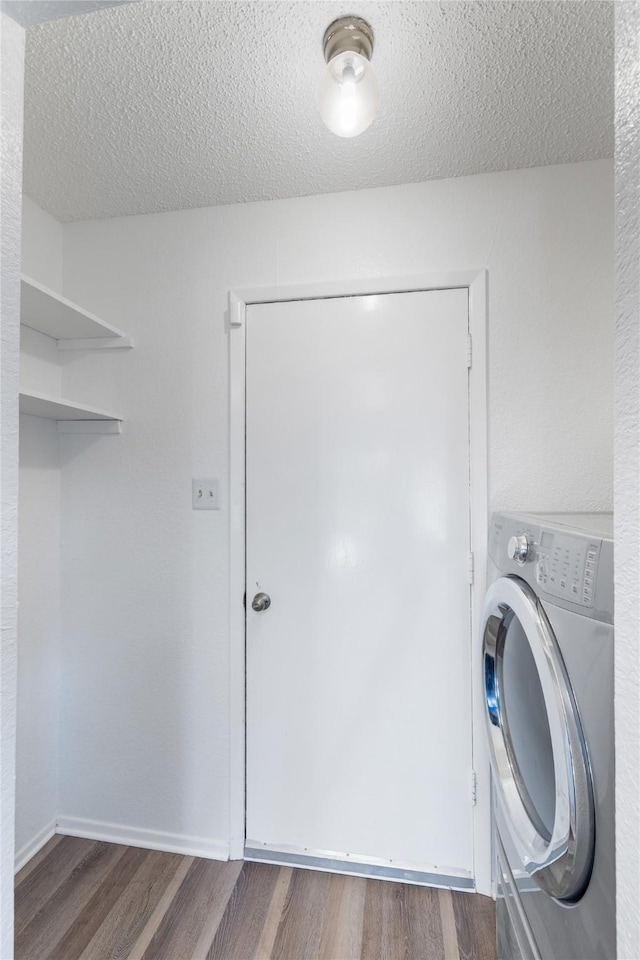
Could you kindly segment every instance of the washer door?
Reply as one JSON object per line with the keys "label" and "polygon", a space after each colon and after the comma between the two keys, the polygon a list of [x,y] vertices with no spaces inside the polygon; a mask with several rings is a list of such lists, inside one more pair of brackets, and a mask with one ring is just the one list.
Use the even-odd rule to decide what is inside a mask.
{"label": "washer door", "polygon": [[524,869],[533,877],[540,888],[554,898],[576,901],[586,889],[593,861],[595,838],[593,793],[588,757],[578,713],[558,644],[546,616],[532,590],[520,578],[508,576],[495,581],[486,595],[483,630],[483,653],[486,713],[495,790]]}

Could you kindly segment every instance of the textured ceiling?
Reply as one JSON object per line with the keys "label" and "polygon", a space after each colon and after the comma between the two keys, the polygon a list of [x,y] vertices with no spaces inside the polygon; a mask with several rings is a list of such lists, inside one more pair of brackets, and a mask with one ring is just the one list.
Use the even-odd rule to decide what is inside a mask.
{"label": "textured ceiling", "polygon": [[[30,27],[27,43],[24,172],[26,193],[60,220],[87,219],[312,194],[611,156],[613,148],[613,3],[591,2],[366,2],[165,2],[149,0]],[[373,62],[380,83],[380,108],[376,120],[364,134],[351,140],[336,137],[323,126],[317,110],[317,90],[324,65],[320,40],[330,20],[349,11],[369,19],[377,36]]]}

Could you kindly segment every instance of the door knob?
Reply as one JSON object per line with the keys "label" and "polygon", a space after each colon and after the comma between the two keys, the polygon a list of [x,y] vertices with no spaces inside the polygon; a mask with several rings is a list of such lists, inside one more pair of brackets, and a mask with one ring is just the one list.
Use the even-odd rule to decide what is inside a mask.
{"label": "door knob", "polygon": [[257,612],[261,612],[269,608],[271,601],[269,595],[263,592],[259,592],[254,597],[251,605],[253,610]]}

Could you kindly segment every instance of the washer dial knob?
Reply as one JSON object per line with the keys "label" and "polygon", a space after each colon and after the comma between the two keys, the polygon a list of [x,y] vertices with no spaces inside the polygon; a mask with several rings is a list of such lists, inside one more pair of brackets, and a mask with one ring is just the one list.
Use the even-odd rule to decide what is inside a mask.
{"label": "washer dial knob", "polygon": [[511,537],[508,543],[508,556],[519,564],[524,565],[527,561],[531,559],[530,555],[532,544],[526,534],[519,534],[521,535]]}

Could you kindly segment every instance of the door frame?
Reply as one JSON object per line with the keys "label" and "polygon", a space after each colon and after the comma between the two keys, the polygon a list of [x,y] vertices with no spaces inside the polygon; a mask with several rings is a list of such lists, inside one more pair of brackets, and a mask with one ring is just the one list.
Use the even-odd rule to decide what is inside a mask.
{"label": "door frame", "polygon": [[373,278],[230,290],[227,319],[229,338],[229,438],[230,442],[229,489],[230,584],[229,605],[229,857],[243,860],[245,836],[245,737],[246,733],[245,654],[246,625],[244,600],[246,587],[245,518],[246,308],[251,304],[450,289],[467,289],[469,298],[469,331],[471,336],[472,358],[469,375],[470,530],[474,569],[471,591],[472,762],[469,789],[474,798],[473,817],[474,876],[476,891],[492,896],[491,863],[490,774],[488,749],[484,729],[484,685],[482,675],[482,622],[486,585],[486,568],[489,508],[488,471],[487,322],[487,271],[483,269]]}

